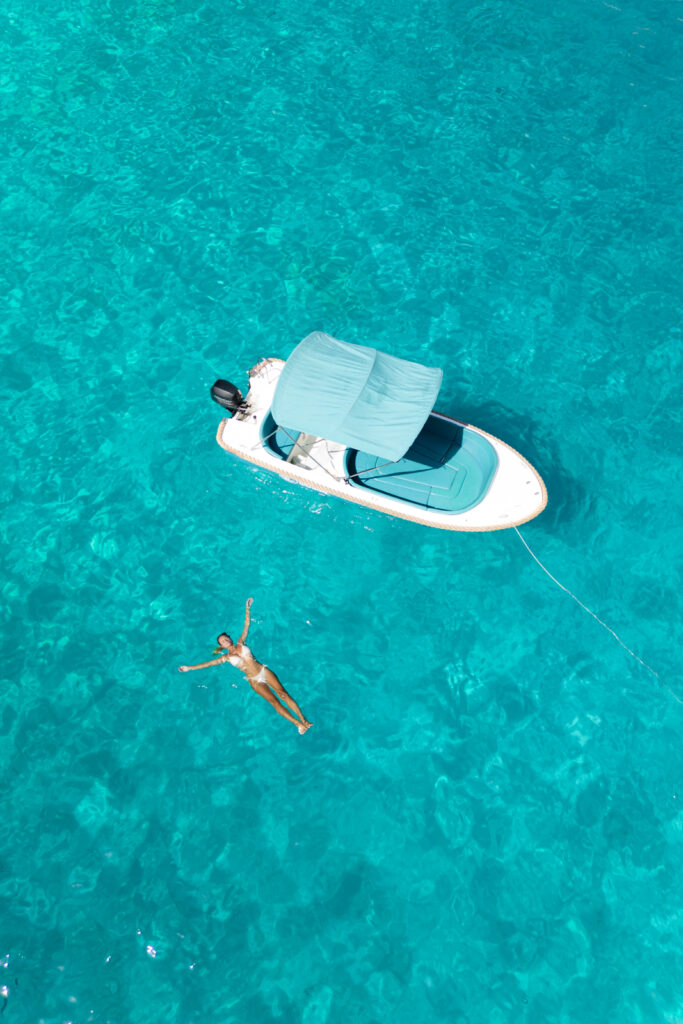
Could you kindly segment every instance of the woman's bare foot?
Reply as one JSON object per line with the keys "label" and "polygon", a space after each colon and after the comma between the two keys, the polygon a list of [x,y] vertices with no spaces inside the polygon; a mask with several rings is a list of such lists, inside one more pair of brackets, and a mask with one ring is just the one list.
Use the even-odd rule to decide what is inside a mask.
{"label": "woman's bare foot", "polygon": [[298,732],[303,735],[312,725],[312,723],[305,721],[302,723],[297,725]]}

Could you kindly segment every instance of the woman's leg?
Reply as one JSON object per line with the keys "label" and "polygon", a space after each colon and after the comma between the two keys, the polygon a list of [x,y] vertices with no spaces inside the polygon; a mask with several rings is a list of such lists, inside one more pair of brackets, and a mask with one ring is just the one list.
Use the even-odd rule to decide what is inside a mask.
{"label": "woman's leg", "polygon": [[267,682],[278,698],[298,716],[302,724],[306,725],[310,725],[296,702],[288,693],[283,686],[274,672],[265,666],[265,673]]}
{"label": "woman's leg", "polygon": [[299,728],[302,724],[283,706],[266,684],[250,680],[250,684],[253,690],[271,704],[278,714],[294,724]]}

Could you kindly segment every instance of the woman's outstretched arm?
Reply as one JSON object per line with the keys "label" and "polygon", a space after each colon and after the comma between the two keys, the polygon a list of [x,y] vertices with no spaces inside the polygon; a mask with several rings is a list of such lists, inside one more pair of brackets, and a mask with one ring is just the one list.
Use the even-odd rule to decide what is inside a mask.
{"label": "woman's outstretched arm", "polygon": [[206,668],[223,663],[227,660],[227,656],[222,656],[222,657],[206,662],[194,665],[181,665],[178,670],[181,672]]}
{"label": "woman's outstretched arm", "polygon": [[245,643],[248,633],[250,625],[250,609],[253,602],[253,598],[247,598],[246,605],[245,620],[243,630],[238,640],[239,645]]}

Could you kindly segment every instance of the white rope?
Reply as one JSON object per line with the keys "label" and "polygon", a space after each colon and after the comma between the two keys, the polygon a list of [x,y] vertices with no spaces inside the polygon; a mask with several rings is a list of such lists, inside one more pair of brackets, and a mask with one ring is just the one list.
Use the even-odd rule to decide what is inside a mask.
{"label": "white rope", "polygon": [[668,686],[662,682],[658,673],[625,644],[613,629],[612,629],[581,601],[566,587],[555,578],[534,553],[517,527],[513,528],[531,556],[539,566],[557,586],[575,600],[577,604],[597,621],[602,627],[606,629],[629,654],[658,679],[661,684],[674,698],[678,703],[683,704],[683,700],[676,695]]}

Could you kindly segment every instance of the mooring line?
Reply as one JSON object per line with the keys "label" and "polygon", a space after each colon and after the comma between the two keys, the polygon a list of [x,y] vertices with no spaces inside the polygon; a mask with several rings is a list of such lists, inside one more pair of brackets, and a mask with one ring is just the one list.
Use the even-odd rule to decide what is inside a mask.
{"label": "mooring line", "polygon": [[519,529],[515,526],[513,528],[531,556],[539,566],[557,586],[575,600],[577,604],[597,621],[603,628],[607,630],[628,653],[653,675],[657,678],[660,683],[674,698],[678,703],[683,704],[683,700],[661,680],[660,675],[623,642],[616,632],[612,629],[566,587],[549,571],[532,550],[522,535]]}

